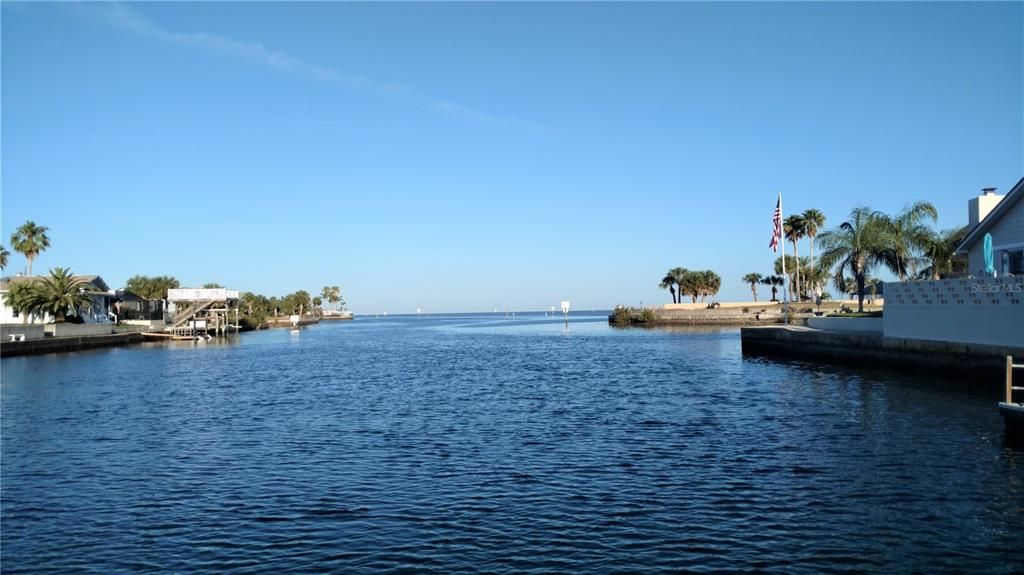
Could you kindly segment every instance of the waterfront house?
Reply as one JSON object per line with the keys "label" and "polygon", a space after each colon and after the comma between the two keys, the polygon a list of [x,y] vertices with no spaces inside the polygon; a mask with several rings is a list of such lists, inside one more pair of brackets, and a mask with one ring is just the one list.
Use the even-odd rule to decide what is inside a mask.
{"label": "waterfront house", "polygon": [[968,256],[968,274],[978,277],[984,276],[983,241],[985,234],[991,234],[996,275],[1008,275],[1019,276],[1024,275],[1024,200],[1024,177],[1004,196],[995,195],[995,188],[986,188],[980,196],[969,201],[969,222],[970,230],[955,253]]}
{"label": "waterfront house", "polygon": [[148,299],[123,288],[115,291],[115,299],[112,310],[119,320],[127,323],[140,322],[147,324],[154,322],[163,323],[167,309],[167,302],[163,299]]}
{"label": "waterfront house", "polygon": [[[968,202],[969,232],[956,251],[961,255],[966,254],[968,261],[968,277],[925,281],[890,282],[886,286],[886,303],[883,318],[883,333],[885,337],[907,340],[922,340],[994,346],[1006,350],[1024,348],[1024,200],[1024,177],[1004,196],[997,196],[990,187]],[[986,233],[991,234],[996,272],[994,277],[984,273],[983,240]]]}
{"label": "waterfront house", "polygon": [[[79,310],[78,316],[86,323],[110,323],[109,311],[114,295],[100,275],[77,275],[73,278],[84,283],[83,288],[91,296],[92,304]],[[12,285],[25,282],[37,282],[43,280],[44,276],[19,276],[0,278],[0,324],[43,324],[52,323],[53,319],[47,314],[40,316],[33,314],[26,317],[9,306],[6,301],[6,297]]]}

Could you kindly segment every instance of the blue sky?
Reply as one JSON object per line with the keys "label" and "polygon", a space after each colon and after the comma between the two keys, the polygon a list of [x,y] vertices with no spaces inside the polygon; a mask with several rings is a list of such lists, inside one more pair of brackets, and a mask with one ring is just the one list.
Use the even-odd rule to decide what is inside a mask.
{"label": "blue sky", "polygon": [[[774,257],[767,245],[776,194],[783,191],[787,213],[817,207],[833,227],[858,203],[893,213],[912,200],[933,201],[943,229],[966,223],[966,201],[985,185],[1007,190],[1024,174],[1024,3],[343,4],[303,3],[4,4],[2,14],[2,240],[27,218],[49,227],[53,245],[34,264],[37,272],[58,265],[101,275],[118,286],[133,274],[174,275],[188,286],[213,281],[270,295],[337,284],[357,313],[548,308],[567,298],[579,309],[666,302],[670,295],[655,286],[671,266],[716,270],[723,278],[722,300],[749,297],[742,274],[770,271]],[[15,253],[6,273],[20,271],[24,259]]]}

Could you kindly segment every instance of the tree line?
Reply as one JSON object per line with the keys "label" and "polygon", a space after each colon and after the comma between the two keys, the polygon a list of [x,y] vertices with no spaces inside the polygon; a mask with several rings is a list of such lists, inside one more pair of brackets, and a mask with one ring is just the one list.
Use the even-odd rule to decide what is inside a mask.
{"label": "tree line", "polygon": [[[820,211],[813,209],[787,217],[783,223],[784,238],[792,244],[792,254],[775,259],[774,276],[761,276],[756,273],[746,274],[741,280],[750,285],[755,299],[757,283],[772,285],[774,300],[785,261],[785,273],[791,286],[790,299],[796,301],[810,299],[829,283],[842,293],[856,294],[859,308],[862,312],[865,293],[877,293],[881,282],[871,274],[878,269],[888,270],[901,281],[916,279],[939,279],[966,272],[966,260],[954,257],[954,252],[969,230],[967,226],[939,231],[930,225],[937,222],[938,212],[930,202],[915,202],[893,216],[861,205],[853,209],[847,219],[831,230],[820,231],[826,219]],[[810,258],[799,256],[800,241],[806,238]],[[815,260],[815,248],[820,252]]]}
{"label": "tree line", "polygon": [[702,302],[708,297],[716,295],[721,287],[721,277],[713,271],[709,270],[696,271],[680,267],[669,269],[659,285],[660,289],[669,289],[674,303],[682,303],[683,296],[690,296],[692,303],[696,303],[699,297]]}

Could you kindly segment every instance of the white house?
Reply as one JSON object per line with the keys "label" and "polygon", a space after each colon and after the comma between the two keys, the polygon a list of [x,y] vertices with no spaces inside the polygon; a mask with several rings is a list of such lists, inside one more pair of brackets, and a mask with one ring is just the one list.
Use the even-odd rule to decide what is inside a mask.
{"label": "white house", "polygon": [[997,196],[992,188],[987,188],[981,196],[969,201],[969,216],[971,229],[957,249],[958,254],[968,254],[968,274],[978,277],[984,276],[983,239],[987,232],[992,238],[995,271],[998,276],[1010,274],[1014,276],[1024,275],[1024,200],[1024,177],[1004,196]]}
{"label": "white house", "polygon": [[[888,338],[953,342],[997,346],[1010,349],[1024,348],[1024,200],[1024,177],[1004,196],[996,196],[991,188],[968,202],[970,230],[956,252],[968,255],[968,274],[966,278],[925,281],[892,282],[885,285],[886,301],[883,319],[883,335]],[[984,273],[983,252],[983,238],[987,232],[992,236],[995,276]]]}
{"label": "white house", "polygon": [[[87,308],[80,311],[80,317],[87,323],[104,323],[109,322],[109,307],[114,296],[109,287],[99,275],[77,275],[73,278],[84,283],[84,288],[92,297],[92,304]],[[11,285],[24,282],[35,282],[43,280],[44,276],[20,276],[0,278],[0,324],[44,324],[49,323],[53,320],[47,314],[41,317],[33,314],[27,317],[17,312],[7,304],[7,296]]]}

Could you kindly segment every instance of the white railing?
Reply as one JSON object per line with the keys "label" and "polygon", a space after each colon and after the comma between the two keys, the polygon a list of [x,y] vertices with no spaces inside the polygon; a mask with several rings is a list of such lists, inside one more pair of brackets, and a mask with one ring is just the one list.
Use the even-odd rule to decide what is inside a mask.
{"label": "white railing", "polygon": [[239,298],[239,290],[233,290],[221,288],[181,288],[181,289],[168,289],[168,299],[170,302],[183,301],[225,301]]}

